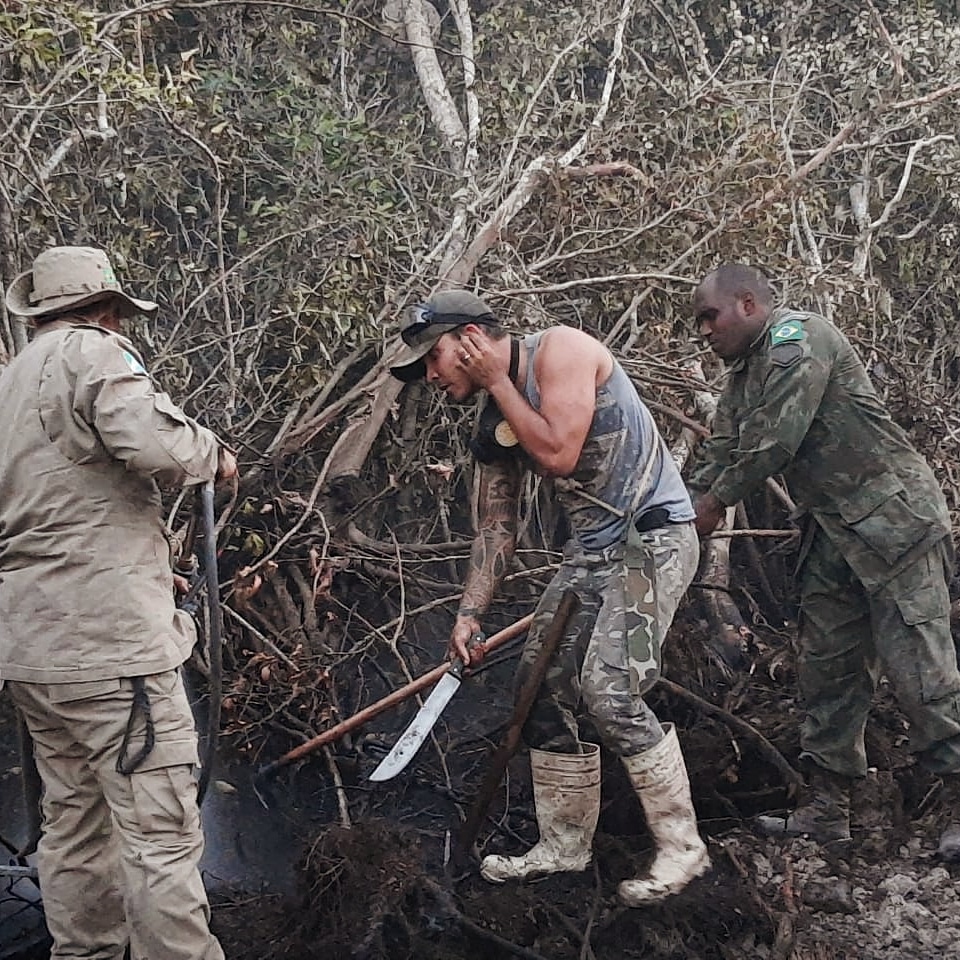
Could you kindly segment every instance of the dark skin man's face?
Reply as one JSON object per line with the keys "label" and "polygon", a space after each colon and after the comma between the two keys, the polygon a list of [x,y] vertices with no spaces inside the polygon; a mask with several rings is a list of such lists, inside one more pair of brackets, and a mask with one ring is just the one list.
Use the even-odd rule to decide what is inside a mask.
{"label": "dark skin man's face", "polygon": [[698,331],[706,340],[713,351],[723,360],[731,361],[745,354],[762,330],[769,316],[769,309],[762,306],[750,292],[731,294],[718,290],[714,282],[708,278],[698,287],[694,297],[693,309]]}

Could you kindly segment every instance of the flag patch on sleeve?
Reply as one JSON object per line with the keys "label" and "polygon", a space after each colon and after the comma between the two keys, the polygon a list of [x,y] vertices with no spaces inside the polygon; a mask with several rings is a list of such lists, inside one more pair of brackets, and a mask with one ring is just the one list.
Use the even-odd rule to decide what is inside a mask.
{"label": "flag patch on sleeve", "polygon": [[805,336],[803,325],[799,321],[791,320],[782,323],[772,328],[770,335],[772,345],[793,341],[803,340]]}
{"label": "flag patch on sleeve", "polygon": [[147,375],[147,371],[139,359],[127,350],[123,350],[122,353],[124,359],[129,369],[136,375]]}

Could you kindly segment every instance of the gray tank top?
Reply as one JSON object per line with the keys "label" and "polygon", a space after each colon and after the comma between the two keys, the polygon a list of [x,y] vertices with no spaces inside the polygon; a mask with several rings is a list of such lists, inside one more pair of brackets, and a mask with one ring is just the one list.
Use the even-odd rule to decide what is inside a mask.
{"label": "gray tank top", "polygon": [[[677,467],[666,446],[647,407],[642,402],[633,384],[619,363],[614,358],[611,376],[597,389],[595,414],[574,472],[569,477],[556,480],[557,495],[570,523],[574,536],[586,551],[600,551],[624,539],[631,510],[636,517],[658,508],[666,510],[670,522],[690,521],[696,517],[690,499]],[[523,343],[527,359],[524,395],[533,408],[539,410],[541,399],[533,374],[535,357],[543,332],[525,336]],[[656,459],[637,504],[637,487],[652,451]]]}

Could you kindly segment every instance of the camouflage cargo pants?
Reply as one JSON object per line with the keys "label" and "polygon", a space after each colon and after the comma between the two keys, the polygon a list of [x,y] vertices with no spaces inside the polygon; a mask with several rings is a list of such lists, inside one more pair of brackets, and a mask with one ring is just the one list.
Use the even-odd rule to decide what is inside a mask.
{"label": "camouflage cargo pants", "polygon": [[863,737],[877,679],[882,672],[891,684],[901,708],[909,719],[911,748],[934,773],[960,771],[960,675],[949,624],[948,572],[951,552],[946,540],[928,550],[876,592],[869,595],[829,538],[818,527],[801,570],[801,616],[798,669],[807,715],[801,730],[802,756],[829,770],[851,777],[863,776],[868,768]]}
{"label": "camouflage cargo pants", "polygon": [[[50,959],[83,957],[92,960],[121,960],[128,942],[133,960],[223,960],[223,952],[208,928],[209,908],[198,866],[203,847],[196,788],[197,741],[193,718],[179,672],[173,670],[144,678],[157,739],[153,750],[131,776],[117,772],[116,765],[133,700],[131,680],[121,679],[52,684],[8,681],[8,688],[30,731],[43,788],[43,828],[38,853],[38,870],[47,923],[54,942]],[[143,741],[144,722],[139,716],[127,757],[136,755]]]}
{"label": "camouflage cargo pants", "polygon": [[660,646],[679,603],[695,572],[699,555],[699,543],[692,523],[673,524],[635,536],[631,548],[622,543],[602,553],[585,553],[575,544],[567,544],[562,564],[538,604],[518,668],[517,685],[521,685],[534,662],[564,591],[571,589],[582,603],[563,638],[523,731],[528,746],[547,751],[572,753],[580,751],[577,715],[582,706],[605,744],[616,756],[633,756],[657,744],[664,735],[659,722],[641,695],[655,684],[660,672]]}

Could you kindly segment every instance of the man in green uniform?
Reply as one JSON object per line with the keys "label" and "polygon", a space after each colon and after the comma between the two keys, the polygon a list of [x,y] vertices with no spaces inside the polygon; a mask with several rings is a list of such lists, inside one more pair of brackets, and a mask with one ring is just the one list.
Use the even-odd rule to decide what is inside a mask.
{"label": "man in green uniform", "polygon": [[[760,488],[768,476],[782,473],[807,523],[800,561],[801,612],[798,671],[807,713],[801,732],[802,760],[809,770],[810,791],[788,818],[761,817],[761,827],[792,835],[807,834],[822,842],[849,838],[849,786],[867,771],[863,734],[877,678],[882,670],[894,686],[900,705],[910,720],[911,748],[931,771],[942,777],[951,807],[960,799],[960,675],[949,625],[948,581],[952,571],[953,553],[946,502],[932,471],[882,405],[861,362],[844,335],[820,315],[773,308],[770,285],[756,268],[729,263],[706,275],[694,294],[694,310],[699,331],[730,368],[713,429],[689,485],[695,496],[698,531],[702,537],[715,529],[726,509]],[[960,860],[960,824],[952,822],[941,837],[940,857]]]}

